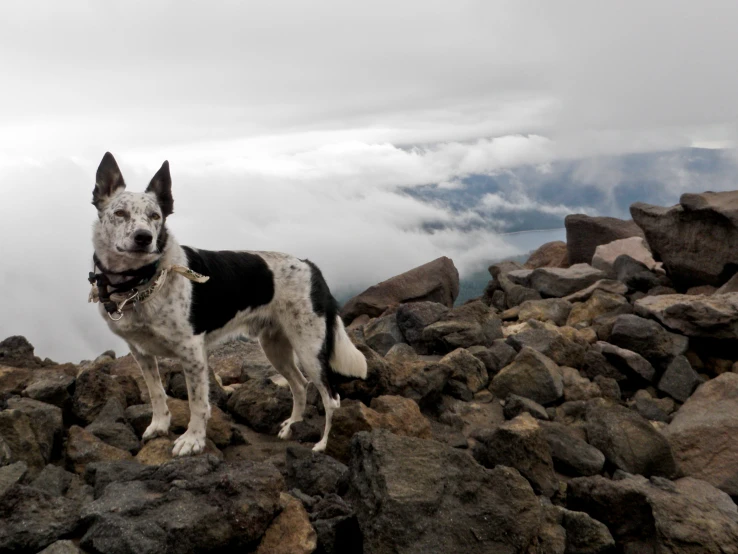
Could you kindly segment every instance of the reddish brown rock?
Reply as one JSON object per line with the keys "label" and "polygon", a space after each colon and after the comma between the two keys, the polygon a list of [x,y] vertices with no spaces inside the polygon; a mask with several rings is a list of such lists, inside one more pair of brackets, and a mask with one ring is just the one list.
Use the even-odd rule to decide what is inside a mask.
{"label": "reddish brown rock", "polygon": [[569,266],[567,244],[562,241],[552,241],[544,244],[534,251],[525,263],[525,267],[529,269],[534,269],[542,267],[546,267],[565,268]]}
{"label": "reddish brown rock", "polygon": [[433,261],[391,278],[369,288],[346,303],[341,311],[341,315],[346,323],[350,323],[359,316],[365,314],[371,317],[379,317],[389,306],[414,301],[434,301],[451,308],[459,292],[459,276],[452,260],[446,257],[442,257]]}

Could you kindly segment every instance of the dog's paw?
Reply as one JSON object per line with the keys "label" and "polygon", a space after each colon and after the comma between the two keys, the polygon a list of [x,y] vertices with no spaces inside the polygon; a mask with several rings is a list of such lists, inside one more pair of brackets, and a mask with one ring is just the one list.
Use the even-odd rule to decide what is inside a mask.
{"label": "dog's paw", "polygon": [[278,438],[282,439],[283,440],[288,440],[291,436],[292,434],[291,423],[286,425],[283,424],[282,427],[278,433]]}
{"label": "dog's paw", "polygon": [[311,449],[315,452],[324,452],[327,446],[327,438],[325,438],[320,441],[314,445],[315,446]]}
{"label": "dog's paw", "polygon": [[170,418],[159,418],[161,419],[153,420],[151,423],[146,429],[143,434],[142,439],[145,442],[157,437],[162,436],[167,436],[169,431],[170,422]]}
{"label": "dog's paw", "polygon": [[174,456],[182,456],[195,455],[200,453],[205,449],[206,438],[204,433],[195,433],[188,430],[175,441],[172,451]]}

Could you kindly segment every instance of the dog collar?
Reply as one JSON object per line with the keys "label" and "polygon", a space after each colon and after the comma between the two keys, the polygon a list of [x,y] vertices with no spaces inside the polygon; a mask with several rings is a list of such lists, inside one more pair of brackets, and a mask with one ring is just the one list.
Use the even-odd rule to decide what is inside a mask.
{"label": "dog collar", "polygon": [[[123,317],[124,311],[140,303],[144,303],[152,298],[157,291],[161,289],[165,282],[169,273],[173,272],[197,283],[204,283],[210,278],[198,273],[184,266],[178,265],[172,265],[159,269],[159,260],[153,263],[138,269],[121,272],[108,271],[100,262],[96,255],[93,256],[94,266],[101,269],[101,273],[90,272],[88,277],[91,287],[88,302],[96,303],[101,302],[111,320],[118,321]],[[121,283],[112,284],[108,278],[108,274],[112,275],[129,276],[133,278]],[[115,313],[119,317],[113,317]]]}

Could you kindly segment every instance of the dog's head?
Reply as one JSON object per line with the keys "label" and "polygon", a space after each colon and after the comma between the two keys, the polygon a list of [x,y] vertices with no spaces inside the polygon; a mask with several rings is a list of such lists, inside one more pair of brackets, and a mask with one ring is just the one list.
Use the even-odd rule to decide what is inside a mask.
{"label": "dog's head", "polygon": [[160,256],[166,244],[167,232],[165,225],[166,218],[173,213],[173,200],[171,192],[171,180],[168,161],[164,162],[143,193],[128,192],[120,170],[113,156],[108,152],[104,156],[98,168],[92,203],[98,209],[98,220],[95,224],[94,235],[95,249],[100,257],[116,268],[141,266],[152,262]]}

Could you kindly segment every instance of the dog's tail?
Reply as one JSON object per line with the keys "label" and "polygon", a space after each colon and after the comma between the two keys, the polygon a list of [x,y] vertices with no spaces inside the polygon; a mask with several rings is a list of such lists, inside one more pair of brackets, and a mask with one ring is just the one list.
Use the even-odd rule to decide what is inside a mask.
{"label": "dog's tail", "polygon": [[344,325],[340,316],[336,316],[335,321],[335,329],[333,350],[329,363],[332,370],[337,373],[345,376],[365,379],[367,376],[367,362],[364,356],[351,341],[345,329]]}

